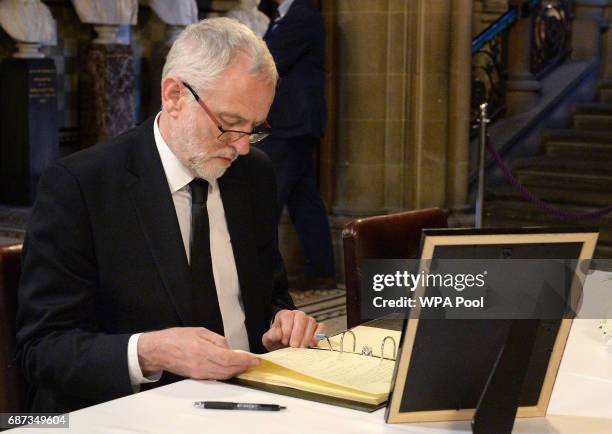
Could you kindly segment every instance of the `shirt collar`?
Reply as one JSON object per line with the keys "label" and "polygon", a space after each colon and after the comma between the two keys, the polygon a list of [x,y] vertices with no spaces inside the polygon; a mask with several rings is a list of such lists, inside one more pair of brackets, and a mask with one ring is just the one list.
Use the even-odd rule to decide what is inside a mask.
{"label": "shirt collar", "polygon": [[[163,138],[159,129],[158,123],[158,119],[161,113],[160,111],[156,117],[154,123],[154,136],[157,148],[159,153],[169,186],[172,195],[186,186],[195,178],[189,169],[182,164],[182,163],[171,150]],[[218,190],[218,179],[208,180],[212,192]]]}
{"label": "shirt collar", "polygon": [[278,10],[279,17],[276,19],[279,20],[283,19],[289,9],[294,1],[295,0],[286,0],[281,4],[279,5]]}
{"label": "shirt collar", "polygon": [[188,185],[195,177],[187,167],[185,167],[168,146],[161,134],[158,124],[158,120],[161,112],[157,114],[154,123],[154,136],[156,144],[162,163],[163,168],[172,194]]}

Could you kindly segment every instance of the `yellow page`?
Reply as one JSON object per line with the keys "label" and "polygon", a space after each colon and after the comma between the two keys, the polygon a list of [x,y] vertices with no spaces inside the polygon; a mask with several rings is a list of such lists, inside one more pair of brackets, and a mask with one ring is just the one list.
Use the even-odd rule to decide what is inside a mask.
{"label": "yellow page", "polygon": [[[356,337],[356,342],[355,353],[361,353],[363,347],[368,346],[372,348],[373,355],[380,358],[381,350],[381,345],[383,340],[386,336],[390,336],[395,340],[396,346],[396,352],[400,343],[401,335],[401,331],[390,330],[373,327],[363,326],[359,325],[351,329]],[[344,351],[352,352],[353,348],[353,339],[350,333],[346,333],[344,340]],[[332,348],[336,351],[340,350],[341,333],[329,338]],[[387,338],[384,351],[386,358],[393,358],[393,343]],[[329,349],[329,345],[325,339],[318,342],[318,347]]]}
{"label": "yellow page", "polygon": [[243,373],[238,376],[239,379],[254,381],[272,385],[277,385],[339,398],[362,402],[372,404],[379,404],[387,399],[388,394],[375,395],[340,386],[333,384],[307,376],[275,364],[263,359],[260,365]]}
{"label": "yellow page", "polygon": [[348,353],[343,353],[306,348],[286,348],[264,354],[256,355],[258,357],[278,365],[311,377],[333,384],[373,394],[388,394],[389,392],[395,362],[390,360],[381,360],[377,358]]}

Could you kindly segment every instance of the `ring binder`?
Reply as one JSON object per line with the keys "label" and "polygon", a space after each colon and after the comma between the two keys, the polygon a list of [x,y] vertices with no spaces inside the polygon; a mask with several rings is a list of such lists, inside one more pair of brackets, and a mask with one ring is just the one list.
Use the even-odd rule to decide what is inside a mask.
{"label": "ring binder", "polygon": [[353,339],[353,351],[351,352],[355,353],[356,347],[356,337],[354,333],[350,330],[345,330],[347,331],[342,332],[340,344],[340,353],[342,354],[344,351],[344,337],[346,333],[350,333],[352,335]]}
{"label": "ring binder", "polygon": [[[346,330],[340,333],[340,339],[339,350],[334,349],[329,337],[325,337],[330,351],[335,351],[341,354],[345,352],[350,353],[349,351],[345,351],[344,346],[344,336],[348,333],[353,337],[353,344],[352,353],[365,356],[376,357],[371,346],[367,345],[363,346],[360,352],[356,352],[357,346],[357,339],[355,333],[351,330]],[[381,352],[380,356],[381,362],[385,359],[395,361],[397,353],[397,343],[394,337],[390,336],[385,336],[381,342]],[[390,340],[393,346],[392,358],[384,357],[384,349],[387,340]],[[314,349],[327,350],[327,349],[320,347],[313,347]]]}
{"label": "ring binder", "polygon": [[386,336],[383,340],[381,346],[381,362],[383,361],[384,357],[384,350],[387,339],[390,339],[393,344],[393,353],[392,360],[396,360],[396,350],[397,348],[395,340],[390,336]]}
{"label": "ring binder", "polygon": [[373,351],[372,347],[368,346],[364,346],[362,349],[361,354],[365,356],[371,356],[373,355]]}
{"label": "ring binder", "polygon": [[[306,348],[284,348],[257,356],[268,362],[246,371],[233,380],[237,383],[264,390],[366,411],[372,411],[382,407],[388,398],[395,365],[395,360],[382,362],[379,352],[381,347],[387,352],[382,357],[390,358],[392,354],[388,347],[393,346],[393,353],[397,352],[399,358],[400,347],[395,345],[401,340],[400,324],[396,323],[394,328],[363,325],[329,336],[321,332],[316,334],[317,345]],[[352,342],[347,342],[348,335],[352,336]]]}
{"label": "ring binder", "polygon": [[331,343],[329,339],[330,338],[326,336],[325,339],[327,342],[329,346],[330,351],[333,351],[333,348]]}

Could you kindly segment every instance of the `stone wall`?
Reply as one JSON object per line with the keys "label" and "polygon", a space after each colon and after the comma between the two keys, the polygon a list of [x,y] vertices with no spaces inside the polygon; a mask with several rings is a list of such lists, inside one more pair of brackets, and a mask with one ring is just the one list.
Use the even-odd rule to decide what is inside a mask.
{"label": "stone wall", "polygon": [[[343,276],[341,230],[348,221],[356,218],[432,206],[460,207],[467,202],[468,127],[470,84],[471,0],[449,0],[322,0],[322,7],[327,33],[327,73],[326,77],[329,125],[319,155],[321,190],[329,210],[334,234],[338,275]],[[299,259],[292,230],[285,224],[280,227],[283,252],[290,271],[299,272]]]}

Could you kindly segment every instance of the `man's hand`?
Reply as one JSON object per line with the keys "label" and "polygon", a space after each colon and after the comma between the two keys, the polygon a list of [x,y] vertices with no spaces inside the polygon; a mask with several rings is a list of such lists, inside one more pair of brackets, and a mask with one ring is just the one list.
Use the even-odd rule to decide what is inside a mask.
{"label": "man's hand", "polygon": [[259,364],[259,359],[249,354],[231,351],[224,337],[204,328],[192,327],[181,327],[140,334],[138,342],[138,356],[141,369],[144,374],[165,370],[181,376],[197,379],[228,379]]}
{"label": "man's hand", "polygon": [[270,351],[289,346],[294,347],[307,347],[311,345],[315,345],[319,342],[315,337],[316,333],[324,330],[324,323],[317,323],[315,319],[298,310],[282,310],[277,313],[269,330],[262,336],[262,342],[265,348]]}

